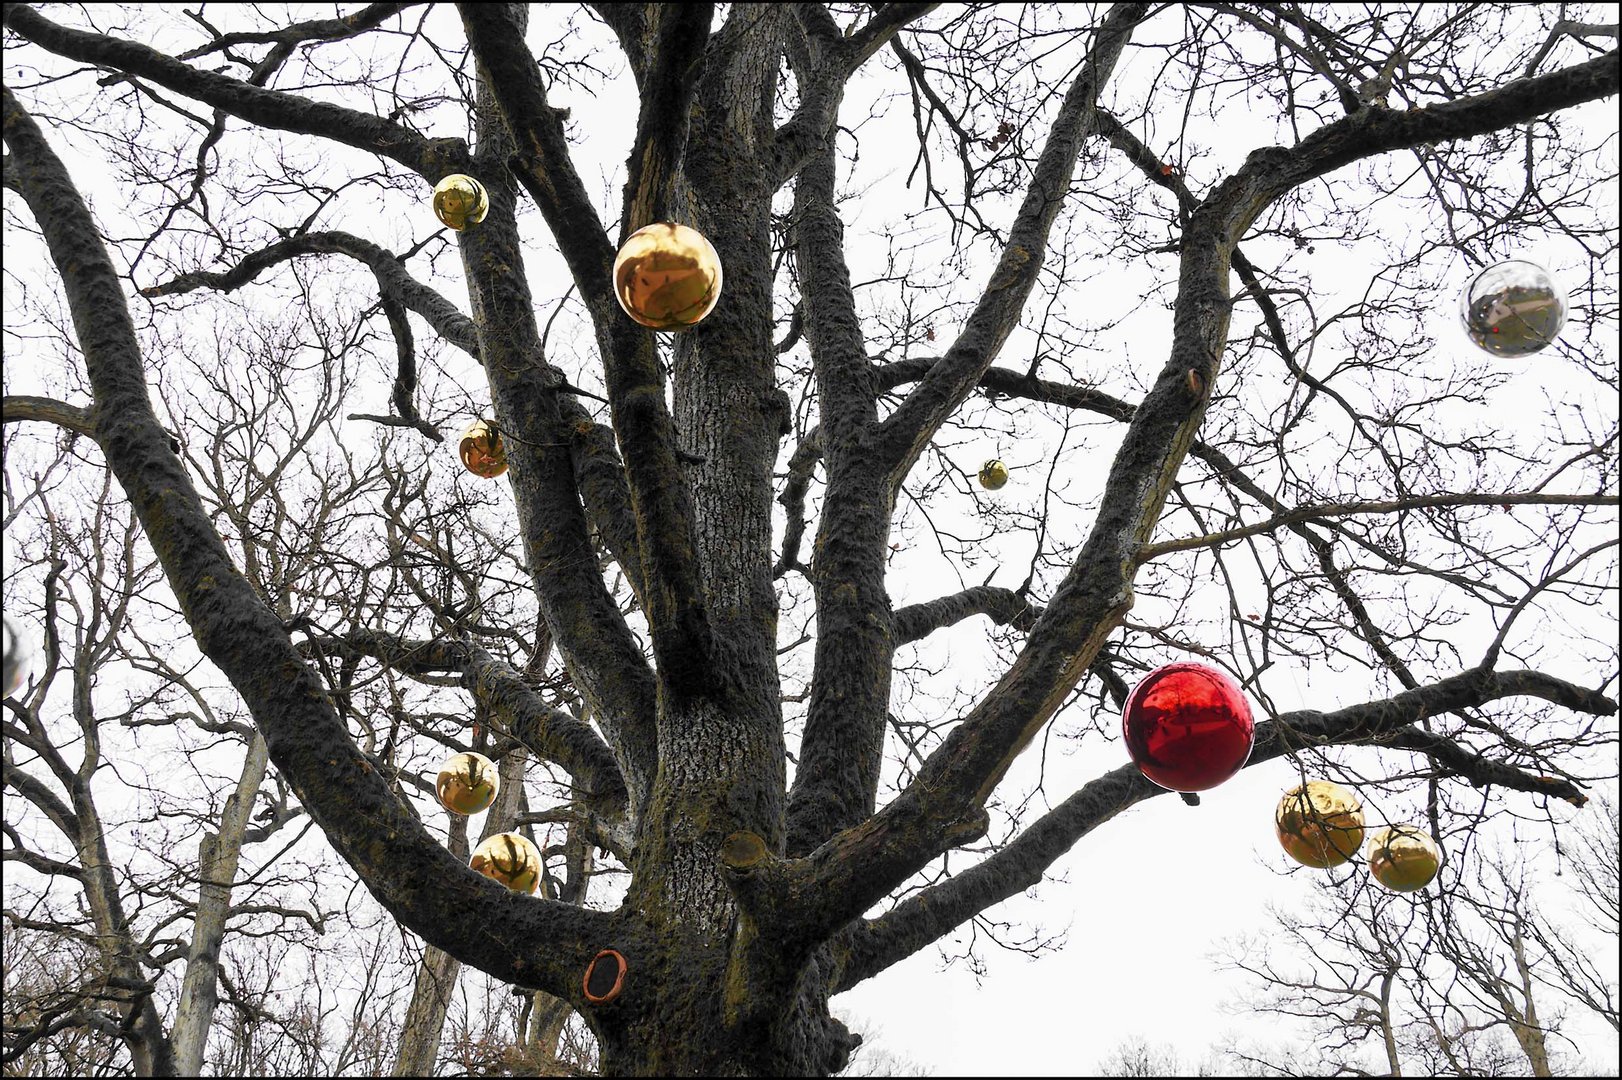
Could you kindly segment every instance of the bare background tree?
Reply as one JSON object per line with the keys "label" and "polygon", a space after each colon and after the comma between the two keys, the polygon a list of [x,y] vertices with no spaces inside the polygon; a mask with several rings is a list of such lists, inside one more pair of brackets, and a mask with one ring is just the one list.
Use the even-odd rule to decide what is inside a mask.
{"label": "bare background tree", "polygon": [[[1236,675],[1262,719],[1250,766],[1354,782],[1375,820],[1421,820],[1449,853],[1509,831],[1546,845],[1616,766],[1617,409],[1616,26],[1579,7],[733,5],[432,6],[403,3],[281,15],[265,9],[6,9],[6,606],[45,657],[6,712],[8,1068],[342,1072],[835,1073],[861,1042],[828,1001],[952,933],[1038,953],[1052,938],[998,914],[1087,835],[1160,791],[1128,764],[1080,772],[1048,759],[1049,740],[1106,748],[1130,683],[1155,664],[1195,655]],[[1473,268],[1532,248],[1555,270],[1573,305],[1561,342],[1520,366],[1452,346],[1451,297]],[[621,314],[609,275],[618,240],[666,217],[704,231],[726,267],[723,300],[696,330],[661,338]],[[436,807],[431,778],[446,753],[472,747],[502,761],[510,797],[482,825],[524,828],[548,856],[543,894],[516,896],[465,867],[471,830]],[[462,473],[443,437],[482,414],[503,432],[512,469],[493,484]],[[436,228],[425,207],[432,183],[460,171],[489,189],[489,217],[458,235]],[[1518,914],[1514,874],[1435,918],[1485,920],[1559,967]],[[622,995],[590,1002],[582,974],[606,947],[628,960]],[[995,497],[972,482],[987,457],[1005,457],[1015,480]],[[1559,994],[1614,1000],[1614,987],[1579,971]],[[1384,901],[1398,926],[1433,913],[1413,898]]]}
{"label": "bare background tree", "polygon": [[1413,899],[1379,890],[1358,874],[1344,874],[1324,880],[1309,907],[1274,910],[1277,925],[1228,944],[1224,963],[1247,976],[1253,989],[1245,1008],[1308,1035],[1307,1047],[1235,1037],[1224,1047],[1225,1057],[1274,1075],[1371,1073],[1383,1075],[1605,1075],[1603,1049],[1586,1056],[1570,1033],[1570,1005],[1576,1004],[1616,1030],[1616,976],[1608,957],[1619,932],[1607,883],[1614,879],[1617,849],[1615,804],[1604,799],[1595,813],[1575,820],[1554,859],[1559,877],[1535,874],[1521,844],[1460,846],[1444,868],[1439,887]]}

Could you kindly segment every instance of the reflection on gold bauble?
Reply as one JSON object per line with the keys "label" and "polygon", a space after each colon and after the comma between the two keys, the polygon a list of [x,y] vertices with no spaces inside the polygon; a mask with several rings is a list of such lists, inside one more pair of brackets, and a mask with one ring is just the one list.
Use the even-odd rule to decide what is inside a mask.
{"label": "reflection on gold bauble", "polygon": [[492,803],[499,789],[499,774],[490,759],[478,753],[466,752],[453,755],[443,765],[437,777],[436,790],[439,800],[446,809],[459,815],[470,815],[484,810]]}
{"label": "reflection on gold bauble", "polygon": [[26,640],[10,618],[3,618],[3,689],[3,696],[10,697],[20,689],[26,680],[30,663],[30,656]]}
{"label": "reflection on gold bauble", "polygon": [[459,441],[459,452],[462,463],[471,473],[486,478],[494,478],[503,474],[508,466],[505,448],[498,431],[492,423],[479,418],[463,431]]}
{"label": "reflection on gold bauble", "polygon": [[461,231],[482,221],[488,212],[489,205],[487,192],[480,182],[466,174],[450,174],[442,179],[434,188],[433,207],[437,217],[447,226],[454,230]]}
{"label": "reflection on gold bauble", "polygon": [[490,837],[479,844],[470,860],[469,867],[515,891],[534,894],[540,880],[542,867],[540,854],[533,843],[518,833],[504,832]]}
{"label": "reflection on gold bauble", "polygon": [[990,459],[983,464],[978,474],[978,479],[981,486],[989,490],[998,490],[1006,484],[1009,478],[1009,473],[1007,467],[1000,459]]}
{"label": "reflection on gold bauble", "polygon": [[1535,353],[1551,344],[1566,320],[1566,298],[1549,273],[1537,264],[1522,260],[1506,260],[1482,269],[1466,286],[1461,296],[1461,316],[1468,336],[1480,348],[1495,355],[1517,356]]}
{"label": "reflection on gold bauble", "polygon": [[1368,850],[1369,869],[1375,879],[1391,891],[1408,892],[1422,889],[1433,880],[1440,866],[1440,852],[1430,835],[1419,826],[1400,824],[1378,830],[1371,837]]}
{"label": "reflection on gold bauble", "polygon": [[1287,791],[1278,805],[1275,817],[1278,839],[1288,855],[1303,865],[1323,869],[1343,864],[1361,848],[1364,833],[1360,802],[1349,789],[1328,781],[1310,781]]}
{"label": "reflection on gold bauble", "polygon": [[707,238],[693,228],[670,222],[659,222],[635,231],[618,251],[613,273],[616,294],[624,311],[639,324],[657,330],[681,330],[697,324],[713,310],[722,289],[722,268],[719,256]]}

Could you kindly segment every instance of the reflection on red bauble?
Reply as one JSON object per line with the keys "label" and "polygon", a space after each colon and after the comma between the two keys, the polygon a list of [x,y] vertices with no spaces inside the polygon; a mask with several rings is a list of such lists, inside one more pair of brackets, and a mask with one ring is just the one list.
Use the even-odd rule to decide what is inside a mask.
{"label": "reflection on red bauble", "polygon": [[1254,744],[1254,723],[1249,703],[1239,686],[1223,672],[1200,664],[1182,661],[1161,667],[1148,674],[1129,695],[1123,714],[1123,734],[1130,755],[1146,777],[1162,787],[1181,792],[1209,790],[1229,779],[1245,765]]}

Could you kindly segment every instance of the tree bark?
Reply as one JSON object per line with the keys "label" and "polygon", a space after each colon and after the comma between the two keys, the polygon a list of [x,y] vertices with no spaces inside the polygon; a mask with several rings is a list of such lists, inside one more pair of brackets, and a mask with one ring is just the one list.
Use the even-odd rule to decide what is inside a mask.
{"label": "tree bark", "polygon": [[221,943],[223,939],[244,836],[255,799],[267,772],[268,756],[263,737],[256,733],[249,744],[239,783],[222,810],[218,833],[204,833],[199,855],[200,894],[172,1036],[176,1073],[182,1076],[200,1076],[217,998]]}
{"label": "tree bark", "polygon": [[1544,1030],[1540,1024],[1533,993],[1533,973],[1526,954],[1524,937],[1518,924],[1512,933],[1511,943],[1525,1009],[1518,1010],[1509,1007],[1511,1029],[1519,1045],[1527,1057],[1534,1076],[1547,1077],[1551,1074]]}

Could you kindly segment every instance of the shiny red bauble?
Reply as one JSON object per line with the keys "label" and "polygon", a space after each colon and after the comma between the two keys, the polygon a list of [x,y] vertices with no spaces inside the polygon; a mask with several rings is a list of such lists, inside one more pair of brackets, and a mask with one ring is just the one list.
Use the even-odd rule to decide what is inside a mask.
{"label": "shiny red bauble", "polygon": [[1249,703],[1239,686],[1223,672],[1198,663],[1180,662],[1159,667],[1146,676],[1129,695],[1123,713],[1123,734],[1129,753],[1144,775],[1159,786],[1181,792],[1209,790],[1229,779],[1246,764],[1254,743],[1254,723]]}

